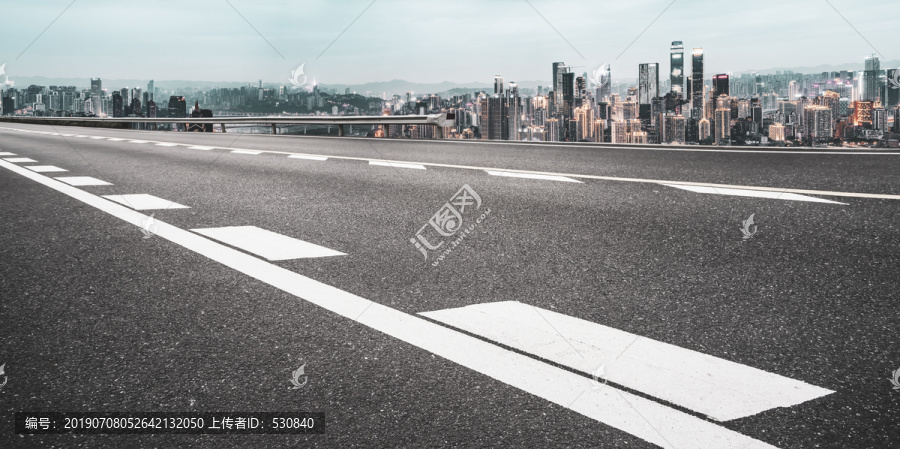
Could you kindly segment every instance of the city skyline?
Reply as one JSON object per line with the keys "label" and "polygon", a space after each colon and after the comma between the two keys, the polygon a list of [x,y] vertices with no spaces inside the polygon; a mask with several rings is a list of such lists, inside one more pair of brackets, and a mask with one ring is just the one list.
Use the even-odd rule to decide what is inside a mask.
{"label": "city skyline", "polygon": [[[25,48],[0,47],[0,63],[6,62],[9,78],[38,76],[76,78],[183,80],[226,82],[261,79],[267,83],[287,83],[290,71],[304,62],[307,74],[321,84],[350,85],[399,79],[418,83],[490,83],[494,74],[503,74],[507,81],[549,81],[545,67],[555,61],[565,61],[576,73],[590,72],[606,62],[612,65],[614,79],[637,79],[639,63],[659,63],[661,72],[667,74],[671,41],[681,41],[689,55],[691,48],[704,48],[706,73],[738,73],[769,70],[779,67],[860,64],[868,54],[879,54],[883,64],[893,62],[897,55],[879,53],[890,48],[886,37],[891,32],[889,15],[865,13],[890,4],[886,1],[840,3],[838,14],[826,3],[809,0],[786,6],[772,1],[736,6],[716,13],[715,20],[708,20],[709,2],[640,1],[622,5],[502,1],[454,7],[454,11],[436,14],[433,7],[404,2],[356,2],[340,9],[323,2],[305,2],[302,8],[284,4],[251,4],[234,1],[234,9],[214,1],[147,8],[124,7],[108,2],[81,3],[57,2],[36,4],[14,3],[4,9],[13,19],[0,32],[3,42],[33,42]],[[579,11],[577,23],[564,13],[568,10]],[[84,27],[90,20],[101,20],[103,27]],[[308,15],[322,18],[315,21],[301,21]],[[102,19],[126,16],[128,21]],[[492,46],[478,45],[490,38]],[[97,57],[83,54],[86,47]],[[57,16],[52,26],[41,32]]]}

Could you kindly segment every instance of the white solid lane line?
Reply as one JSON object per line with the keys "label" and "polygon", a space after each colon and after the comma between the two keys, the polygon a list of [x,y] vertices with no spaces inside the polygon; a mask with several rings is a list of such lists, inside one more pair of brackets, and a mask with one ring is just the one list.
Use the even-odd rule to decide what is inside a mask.
{"label": "white solid lane line", "polygon": [[[381,305],[275,265],[156,219],[156,235],[304,300],[514,387],[665,448],[756,449],[775,447],[693,416],[611,387],[594,389],[591,379],[553,366],[415,316]],[[0,166],[47,186],[138,227],[142,227],[148,216],[81,190],[9,163],[0,162]]]}
{"label": "white solid lane line", "polygon": [[340,252],[304,241],[253,226],[233,226],[229,227],[191,229],[195,232],[263,257],[271,261],[347,255]]}
{"label": "white solid lane line", "polygon": [[421,313],[421,315],[488,339],[589,374],[603,366],[604,379],[703,414],[720,422],[749,416],[777,407],[788,407],[833,393],[829,390],[758,369],[577,318],[514,301],[506,301]]}
{"label": "white solid lane line", "polygon": [[38,161],[28,158],[20,157],[18,158],[4,158],[5,161],[15,163],[35,163]]}
{"label": "white solid lane line", "polygon": [[65,172],[69,170],[54,166],[46,165],[44,166],[25,166],[29,169],[36,172]]}
{"label": "white solid lane line", "polygon": [[798,201],[816,202],[825,203],[846,205],[848,203],[843,203],[809,196],[783,192],[737,189],[718,187],[666,184],[662,184],[667,186],[699,193],[749,197]]}
{"label": "white solid lane line", "polygon": [[137,210],[179,209],[188,208],[190,207],[183,205],[148,194],[128,194],[126,195],[104,195],[103,197],[109,200],[114,201]]}
{"label": "white solid lane line", "polygon": [[372,165],[399,168],[415,169],[426,170],[426,167],[420,164],[399,163],[395,162],[381,161],[376,161],[370,160],[368,164]]}
{"label": "white solid lane line", "polygon": [[56,177],[53,179],[59,180],[73,186],[101,186],[112,185],[111,183],[104,181],[100,180],[96,178],[85,176],[76,176],[72,177]]}
{"label": "white solid lane line", "polygon": [[498,176],[533,179],[544,180],[548,180],[578,183],[582,183],[584,182],[563,176],[540,174],[536,174],[516,172],[486,170],[484,170],[489,174],[494,176]]}
{"label": "white solid lane line", "polygon": [[247,150],[232,150],[231,153],[236,154],[257,155],[261,154],[262,152],[263,151]]}
{"label": "white solid lane line", "polygon": [[326,161],[329,157],[317,156],[306,155],[296,154],[292,154],[287,157],[289,158],[302,159],[311,160],[322,161]]}

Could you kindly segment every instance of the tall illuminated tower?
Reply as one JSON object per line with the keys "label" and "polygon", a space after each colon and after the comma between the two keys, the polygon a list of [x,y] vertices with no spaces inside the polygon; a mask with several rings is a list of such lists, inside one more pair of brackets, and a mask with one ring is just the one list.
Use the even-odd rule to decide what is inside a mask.
{"label": "tall illuminated tower", "polygon": [[691,97],[693,113],[694,118],[698,118],[703,116],[704,88],[704,54],[702,48],[693,48],[692,55]]}
{"label": "tall illuminated tower", "polygon": [[671,91],[683,95],[684,91],[684,74],[683,69],[684,63],[683,58],[684,52],[684,48],[681,41],[675,41],[671,43],[670,66],[670,77]]}

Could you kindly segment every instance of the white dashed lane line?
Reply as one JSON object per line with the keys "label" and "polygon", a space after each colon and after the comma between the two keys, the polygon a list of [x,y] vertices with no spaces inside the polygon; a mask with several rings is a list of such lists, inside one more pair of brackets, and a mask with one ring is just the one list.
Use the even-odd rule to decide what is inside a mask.
{"label": "white dashed lane line", "polygon": [[320,161],[324,161],[328,160],[328,157],[320,156],[303,155],[299,154],[293,154],[288,156],[288,158],[300,159],[311,160]]}
{"label": "white dashed lane line", "polygon": [[236,154],[254,155],[258,155],[262,153],[262,151],[244,150],[232,150],[231,153]]}
{"label": "white dashed lane line", "polygon": [[815,202],[846,205],[848,204],[799,194],[773,191],[765,191],[717,187],[699,186],[684,185],[662,184],[667,186],[699,193],[749,197],[785,200]]}
{"label": "white dashed lane line", "polygon": [[5,161],[13,163],[35,163],[38,161],[28,158],[20,157],[18,158],[4,158]]}
{"label": "white dashed lane line", "polygon": [[162,143],[158,143],[154,144],[157,146],[170,147],[178,146],[180,144],[163,142]]}
{"label": "white dashed lane line", "polygon": [[144,140],[131,140],[128,142],[139,144],[148,143],[148,141]]}
{"label": "white dashed lane line", "polygon": [[370,165],[390,167],[397,168],[418,169],[422,170],[426,170],[426,166],[419,164],[403,163],[384,161],[374,161],[370,160],[369,163]]}
{"label": "white dashed lane line", "polygon": [[71,177],[55,177],[54,179],[61,181],[73,186],[102,186],[113,185],[110,183],[96,178],[85,176],[75,176]]}
{"label": "white dashed lane line", "polygon": [[103,195],[104,198],[114,201],[137,210],[181,209],[190,207],[183,205],[148,194],[128,194],[126,195]]}
{"label": "white dashed lane line", "polygon": [[202,150],[205,151],[211,150],[216,148],[217,147],[203,146],[189,146],[188,149]]}
{"label": "white dashed lane line", "polygon": [[16,156],[16,154],[15,153],[7,152],[0,152],[0,156]]}
{"label": "white dashed lane line", "polygon": [[346,254],[324,247],[253,226],[232,226],[230,227],[191,229],[193,231],[224,243],[258,255],[271,261],[334,256],[341,256]]}
{"label": "white dashed lane line", "polygon": [[69,170],[67,170],[56,166],[45,165],[43,166],[26,166],[26,168],[36,172],[65,172]]}
{"label": "white dashed lane line", "polygon": [[514,172],[502,171],[484,170],[490,175],[497,176],[532,179],[545,180],[559,181],[575,183],[584,183],[581,181],[563,176],[549,175]]}
{"label": "white dashed lane line", "polygon": [[597,377],[599,382],[606,380],[700,413],[720,422],[750,416],[778,407],[789,407],[830,394],[834,391],[737,363],[552,311],[513,301],[473,305],[419,314],[496,342]]}

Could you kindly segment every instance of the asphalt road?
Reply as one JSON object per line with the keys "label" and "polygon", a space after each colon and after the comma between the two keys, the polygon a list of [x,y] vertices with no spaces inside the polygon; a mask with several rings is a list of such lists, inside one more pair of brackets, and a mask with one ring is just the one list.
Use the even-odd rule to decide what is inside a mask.
{"label": "asphalt road", "polygon": [[[0,447],[659,447],[657,443],[568,404],[551,399],[557,392],[522,381],[546,364],[569,381],[577,376],[590,386],[591,376],[532,350],[442,324],[420,313],[513,300],[834,391],[815,399],[721,422],[620,380],[609,384],[720,429],[780,448],[887,448],[900,446],[900,394],[888,380],[900,366],[900,225],[900,153],[825,151],[716,151],[372,139],[128,131],[0,123],[1,159],[30,158],[37,163],[4,161],[0,174],[0,359],[8,381],[0,390]],[[187,412],[232,411],[325,412],[324,435],[17,435],[12,427],[14,411]],[[356,314],[329,311],[329,296],[268,281],[179,241],[182,230],[209,241],[194,229],[253,226],[344,253],[339,256],[269,260],[242,248],[239,253],[377,304]],[[86,175],[112,184],[74,187],[92,196],[149,194],[190,208],[146,210],[164,229],[146,239],[140,227],[8,167],[51,165],[68,171],[36,173],[45,178]],[[482,201],[459,218],[472,232],[435,264],[436,251],[425,256],[409,241],[466,184]],[[450,355],[457,335],[524,362],[521,372],[487,373],[491,368]],[[737,186],[757,193],[771,187],[781,198],[710,194],[663,185],[659,181]],[[645,416],[650,431],[676,449],[713,446],[684,444],[666,424]],[[418,316],[433,335],[407,335],[406,321],[379,317]],[[491,169],[566,177],[563,181],[490,175]],[[304,363],[308,384],[292,390],[291,373]],[[740,229],[752,213],[754,235],[745,239]],[[802,195],[832,202],[785,200],[785,194]],[[289,158],[288,154],[314,155],[328,160]],[[262,151],[259,155],[232,153],[234,149]],[[441,237],[425,226],[431,244]],[[372,165],[370,161],[394,161],[394,166]],[[735,378],[733,390],[750,389]],[[551,330],[567,340],[567,328]]]}

